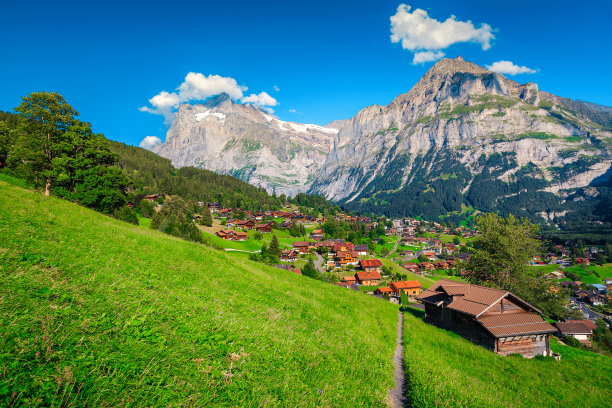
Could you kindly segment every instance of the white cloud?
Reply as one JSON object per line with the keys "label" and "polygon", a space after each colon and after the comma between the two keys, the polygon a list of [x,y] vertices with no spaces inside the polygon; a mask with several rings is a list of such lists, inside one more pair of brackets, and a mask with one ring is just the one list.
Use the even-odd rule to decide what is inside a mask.
{"label": "white cloud", "polygon": [[279,92],[280,92],[280,88],[276,85],[273,86],[274,91]]}
{"label": "white cloud", "polygon": [[421,64],[426,62],[435,61],[443,57],[444,57],[445,53],[441,51],[418,51],[420,52],[415,52],[413,60],[413,64]]}
{"label": "white cloud", "polygon": [[[212,96],[226,92],[233,100],[240,100],[244,103],[252,103],[256,106],[261,108],[278,105],[278,101],[265,92],[258,94],[252,94],[245,97],[243,93],[249,89],[245,86],[239,85],[235,79],[230,77],[224,77],[211,74],[207,76],[200,73],[191,72],[186,75],[185,79],[174,92],[163,91],[149,99],[149,102],[152,107],[144,106],[138,109],[141,111],[164,116],[166,124],[170,124],[174,118],[174,112],[179,104],[194,101],[204,100]],[[275,90],[280,90],[276,85]]]}
{"label": "white cloud", "polygon": [[140,142],[139,147],[149,150],[151,150],[162,143],[161,139],[159,137],[155,136],[147,136]]}
{"label": "white cloud", "polygon": [[296,113],[298,112],[294,109],[289,109],[288,112],[292,113]]}
{"label": "white cloud", "polygon": [[477,29],[471,21],[460,21],[453,15],[443,22],[429,17],[427,11],[420,9],[415,9],[411,12],[411,6],[401,4],[397,9],[396,14],[390,17],[391,25],[391,42],[396,43],[401,43],[402,47],[415,53],[413,64],[421,63],[435,60],[444,57],[443,50],[454,44],[464,42],[473,42],[481,44],[483,51],[491,48],[491,41],[495,38],[491,26],[483,22]]}
{"label": "white cloud", "polygon": [[502,60],[486,66],[487,69],[501,74],[513,75],[522,74],[529,73],[527,74],[532,74],[537,72],[537,70],[532,69],[525,66],[519,66],[510,61]]}
{"label": "white cloud", "polygon": [[276,106],[279,104],[276,99],[272,97],[266,92],[262,92],[259,94],[252,94],[241,99],[241,102],[246,103],[250,103],[254,105],[259,107],[264,106]]}

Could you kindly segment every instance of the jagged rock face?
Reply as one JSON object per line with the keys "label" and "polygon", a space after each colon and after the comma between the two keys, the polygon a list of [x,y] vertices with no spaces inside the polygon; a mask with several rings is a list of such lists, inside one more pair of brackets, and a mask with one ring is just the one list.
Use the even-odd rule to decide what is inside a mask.
{"label": "jagged rock face", "polygon": [[[440,172],[433,174],[432,169],[440,157],[460,163],[468,175],[462,188],[462,193],[468,193],[474,179],[487,166],[483,158],[496,154],[512,157],[513,167],[494,177],[507,182],[523,176],[521,170],[530,165],[529,176],[540,180],[538,191],[557,193],[562,190],[584,187],[606,175],[612,164],[609,152],[612,136],[606,127],[592,121],[588,104],[576,102],[539,91],[534,82],[523,85],[459,58],[443,59],[433,66],[408,93],[399,96],[386,106],[373,105],[364,109],[351,119],[340,123],[339,132],[333,139],[327,160],[317,176],[310,192],[344,204],[375,199],[378,193],[397,192],[415,182],[440,177]],[[568,102],[580,104],[579,109]],[[609,111],[598,109],[601,115]]]}
{"label": "jagged rock face", "polygon": [[175,167],[194,166],[233,175],[255,185],[265,187],[269,192],[283,193],[291,195],[308,190],[315,175],[326,158],[331,138],[337,133],[336,129],[281,121],[275,117],[253,106],[234,103],[227,94],[222,94],[209,100],[204,104],[180,106],[164,143],[155,151],[160,155],[171,159]]}

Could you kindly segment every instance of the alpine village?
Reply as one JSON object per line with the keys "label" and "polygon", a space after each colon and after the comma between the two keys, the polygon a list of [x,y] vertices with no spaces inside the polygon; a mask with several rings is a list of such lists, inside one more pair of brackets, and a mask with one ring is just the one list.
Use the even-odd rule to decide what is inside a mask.
{"label": "alpine village", "polygon": [[[447,16],[396,3],[391,18],[391,44],[415,58],[409,68],[422,71],[383,105],[371,105],[324,126],[279,119],[293,117],[276,100],[283,92],[250,94],[232,78],[190,72],[177,89],[156,94],[140,112],[164,116],[165,141],[151,135],[140,141],[100,134],[92,108],[74,91],[31,90],[1,102],[0,129],[0,407],[610,407],[612,401],[612,107],[543,92],[535,82],[519,83],[508,76],[539,73],[526,67],[476,64],[461,57],[443,57],[453,44],[486,50],[502,34],[484,23],[477,28],[463,16]],[[447,37],[448,45],[426,45]]]}

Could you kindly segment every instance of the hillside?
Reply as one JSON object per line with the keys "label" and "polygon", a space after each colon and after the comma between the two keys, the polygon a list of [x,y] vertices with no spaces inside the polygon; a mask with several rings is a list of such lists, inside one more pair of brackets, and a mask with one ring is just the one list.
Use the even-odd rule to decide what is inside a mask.
{"label": "hillside", "polygon": [[408,379],[407,401],[414,407],[552,407],[579,406],[585,408],[606,406],[612,397],[612,358],[558,344],[556,340],[551,340],[551,347],[554,352],[561,354],[561,361],[557,362],[551,357],[526,360],[519,356],[502,357],[474,344],[454,333],[431,326],[422,321],[423,312],[410,308],[404,315],[404,351],[406,375]]}
{"label": "hillside", "polygon": [[245,260],[151,230],[123,223],[72,203],[16,187],[16,180],[0,175],[0,323],[3,328],[0,343],[0,405],[21,406],[294,406],[382,406],[393,381],[392,357],[396,338],[397,307],[352,291]]}

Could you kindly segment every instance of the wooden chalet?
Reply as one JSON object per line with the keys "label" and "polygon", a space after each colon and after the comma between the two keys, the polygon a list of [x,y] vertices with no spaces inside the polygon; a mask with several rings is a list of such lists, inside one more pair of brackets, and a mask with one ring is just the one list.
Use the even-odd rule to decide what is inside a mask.
{"label": "wooden chalet", "polygon": [[423,276],[423,274],[418,264],[409,262],[402,265],[404,268],[420,276]]}
{"label": "wooden chalet", "polygon": [[393,292],[392,288],[388,287],[380,287],[375,290],[374,293],[378,295],[384,295],[385,293],[391,295],[393,294]]}
{"label": "wooden chalet", "polygon": [[151,195],[146,195],[144,198],[144,200],[153,201],[155,201],[159,198],[160,194],[149,194]]}
{"label": "wooden chalet", "polygon": [[380,273],[381,269],[382,265],[383,266],[382,262],[378,259],[361,259],[359,262],[362,269],[366,272],[373,272]]}
{"label": "wooden chalet", "polygon": [[295,262],[298,258],[299,253],[295,250],[283,250],[281,253],[280,260],[283,262]]}
{"label": "wooden chalet", "polygon": [[591,345],[591,340],[593,329],[596,328],[595,324],[593,322],[586,320],[583,321],[579,320],[570,320],[565,322],[556,322],[555,325],[557,327],[559,336],[568,337],[572,337],[579,341],[582,344],[589,346]]}
{"label": "wooden chalet", "polygon": [[295,241],[297,242],[293,242],[293,249],[297,250],[299,253],[304,254],[308,253],[310,249],[310,243],[306,241]]}
{"label": "wooden chalet", "polygon": [[421,292],[423,288],[422,284],[419,281],[413,280],[411,281],[401,281],[393,282],[389,285],[394,295],[397,296],[401,296],[401,292],[403,292],[408,296],[416,296]]}
{"label": "wooden chalet", "polygon": [[321,241],[323,238],[323,230],[319,229],[315,230],[313,230],[310,234],[310,238],[316,241]]}
{"label": "wooden chalet", "polygon": [[352,284],[356,283],[356,279],[355,276],[346,276],[342,278],[342,281],[346,283]]}
{"label": "wooden chalet", "polygon": [[216,202],[210,202],[212,203],[207,203],[207,206],[211,213],[216,213],[220,211],[221,210],[221,206],[220,203]]}
{"label": "wooden chalet", "polygon": [[579,265],[585,266],[589,266],[590,264],[590,260],[587,258],[575,258],[575,263]]}
{"label": "wooden chalet", "polygon": [[338,251],[335,256],[340,266],[351,265],[357,265],[358,261],[358,256],[356,252],[352,251]]}
{"label": "wooden chalet", "polygon": [[435,269],[435,265],[433,263],[427,262],[422,262],[420,265],[421,269],[427,271],[432,271]]}
{"label": "wooden chalet", "polygon": [[274,222],[266,222],[266,223],[255,225],[254,228],[255,229],[260,232],[263,233],[270,233],[274,230],[273,229]]}
{"label": "wooden chalet", "polygon": [[372,272],[362,271],[355,273],[355,277],[358,283],[363,286],[376,286],[380,282],[381,276],[379,272]]}
{"label": "wooden chalet", "polygon": [[235,226],[239,228],[246,229],[253,229],[255,226],[255,222],[252,220],[248,220],[244,221],[236,220],[234,223]]}
{"label": "wooden chalet", "polygon": [[517,353],[529,358],[539,355],[551,355],[549,344],[549,336],[557,330],[541,318],[539,310],[508,291],[442,279],[420,294],[417,299],[424,303],[427,322],[455,332],[472,341],[501,355]]}
{"label": "wooden chalet", "polygon": [[367,255],[369,250],[368,245],[364,244],[360,244],[358,245],[354,245],[354,251],[356,251],[357,252],[359,256],[365,256]]}

